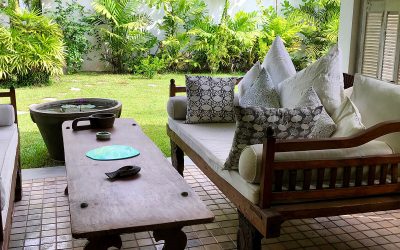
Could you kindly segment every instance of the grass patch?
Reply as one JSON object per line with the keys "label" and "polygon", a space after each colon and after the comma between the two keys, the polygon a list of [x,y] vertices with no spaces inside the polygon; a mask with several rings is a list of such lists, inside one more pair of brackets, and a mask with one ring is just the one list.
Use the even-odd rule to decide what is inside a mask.
{"label": "grass patch", "polygon": [[[184,74],[169,74],[156,76],[154,79],[145,79],[129,75],[100,74],[96,73],[80,73],[78,74],[62,76],[54,79],[52,86],[18,88],[16,91],[17,97],[18,116],[21,139],[21,156],[22,168],[33,168],[58,165],[63,164],[50,159],[45,145],[37,127],[32,121],[29,114],[29,105],[46,102],[46,98],[55,98],[58,100],[76,98],[85,98],[92,97],[116,99],[122,102],[122,118],[133,118],[142,128],[146,135],[150,137],[166,156],[170,156],[169,139],[166,133],[165,125],[167,121],[166,104],[169,94],[169,80],[172,78],[176,79],[178,85],[184,85]],[[78,91],[70,89],[81,89]]]}

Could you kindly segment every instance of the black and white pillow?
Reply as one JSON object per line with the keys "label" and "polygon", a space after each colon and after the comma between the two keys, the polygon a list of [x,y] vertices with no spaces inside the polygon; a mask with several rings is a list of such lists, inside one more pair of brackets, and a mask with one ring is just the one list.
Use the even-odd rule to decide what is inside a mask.
{"label": "black and white pillow", "polygon": [[231,150],[227,159],[224,165],[224,169],[238,169],[238,164],[241,152],[247,145],[261,144],[267,137],[267,131],[268,127],[272,128],[277,139],[290,139],[307,138],[311,132],[322,111],[323,107],[321,106],[315,108],[311,107],[295,108],[296,109],[281,108],[277,109],[273,108],[255,107],[245,107],[235,106],[236,124],[236,128]]}
{"label": "black and white pillow", "polygon": [[[337,126],[333,120],[326,111],[323,107],[320,117],[316,122],[314,127],[308,137],[311,138],[327,138],[331,136],[336,130]],[[314,107],[323,106],[318,96],[313,87],[311,87],[304,93],[296,107]]]}
{"label": "black and white pillow", "polygon": [[234,89],[237,78],[216,78],[208,76],[186,76],[186,89],[188,101],[186,119],[186,123],[232,122],[234,122],[234,113],[233,109],[234,103]]}
{"label": "black and white pillow", "polygon": [[272,81],[270,76],[266,70],[266,69],[262,68],[258,76],[252,84],[246,91],[239,99],[239,104],[244,107],[249,106],[261,106],[271,108],[280,108],[279,96]]}

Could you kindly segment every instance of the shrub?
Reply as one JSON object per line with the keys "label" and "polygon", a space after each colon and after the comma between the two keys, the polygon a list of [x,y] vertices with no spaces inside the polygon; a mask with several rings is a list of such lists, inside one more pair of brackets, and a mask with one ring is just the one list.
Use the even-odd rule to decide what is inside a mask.
{"label": "shrub", "polygon": [[75,0],[67,3],[65,8],[61,0],[55,0],[56,6],[55,11],[50,14],[57,24],[61,27],[63,34],[63,39],[66,50],[66,64],[68,73],[74,73],[81,70],[84,59],[84,57],[93,47],[88,39],[88,35],[92,35],[92,28],[87,21],[87,17],[89,16],[88,12],[83,9],[85,8]]}
{"label": "shrub", "polygon": [[135,70],[135,73],[139,74],[147,78],[152,79],[157,73],[161,73],[165,68],[165,64],[164,60],[157,57],[148,56],[147,58],[143,58],[137,66],[134,66]]}
{"label": "shrub", "polygon": [[132,71],[132,65],[140,61],[143,57],[147,57],[151,48],[156,44],[157,39],[150,33],[146,29],[151,23],[149,16],[145,14],[139,14],[135,11],[139,8],[140,1],[134,0],[96,0],[91,2],[96,14],[91,17],[91,23],[96,25],[98,41],[101,43],[100,48],[102,51],[102,59],[111,65],[115,73],[123,73]]}
{"label": "shrub", "polygon": [[301,69],[310,64],[325,54],[333,45],[337,43],[338,36],[340,9],[340,0],[304,0],[297,8],[290,5],[288,1],[285,0],[283,4],[283,12],[285,16],[297,16],[297,20],[301,19],[303,24],[302,29],[298,32],[301,36],[301,47],[297,54],[293,55],[295,59],[299,64],[297,66]]}
{"label": "shrub", "polygon": [[206,5],[203,0],[194,0],[190,1],[182,0],[148,0],[150,7],[157,7],[158,9],[162,8],[164,11],[164,15],[161,22],[158,26],[160,30],[164,31],[165,35],[164,40],[160,41],[157,54],[160,57],[165,61],[171,71],[189,71],[199,66],[199,64],[193,60],[190,51],[188,51],[188,46],[190,43],[190,37],[187,32],[195,26],[197,22],[204,19],[207,12]]}
{"label": "shrub", "polygon": [[17,78],[19,85],[27,85],[44,84],[49,83],[49,76],[62,74],[62,69],[64,62],[64,57],[62,37],[62,33],[58,25],[48,18],[44,16],[40,15],[33,11],[20,10],[16,10],[9,8],[2,8],[1,11],[9,16],[11,24],[9,28],[2,26],[0,30],[0,37],[6,38],[5,40],[1,39],[0,46],[2,49],[0,55],[4,60],[4,62],[8,62],[6,67],[3,63],[0,63],[0,78],[5,79],[10,79]]}

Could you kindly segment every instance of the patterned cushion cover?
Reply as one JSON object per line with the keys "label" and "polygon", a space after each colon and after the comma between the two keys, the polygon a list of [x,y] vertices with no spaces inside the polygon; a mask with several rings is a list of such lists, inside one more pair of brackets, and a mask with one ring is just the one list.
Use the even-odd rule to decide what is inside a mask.
{"label": "patterned cushion cover", "polygon": [[307,107],[291,109],[284,108],[274,109],[276,108],[252,107],[245,107],[235,106],[236,124],[236,129],[230,153],[224,165],[224,169],[238,169],[238,164],[241,152],[246,146],[263,143],[266,138],[268,126],[273,129],[277,139],[284,139],[307,138],[311,132],[322,111],[323,106],[315,107]]}
{"label": "patterned cushion cover", "polygon": [[237,78],[217,78],[206,76],[186,76],[186,88],[188,101],[186,119],[186,123],[198,123],[221,122],[234,122],[234,117],[233,105],[234,103],[234,89]]}
{"label": "patterned cushion cover", "polygon": [[[324,107],[323,109],[319,119],[315,122],[315,125],[311,132],[309,136],[309,138],[327,138],[331,136],[332,134],[336,130],[337,126],[335,123],[326,111]],[[297,107],[315,107],[322,106],[322,104],[318,96],[313,87],[310,87],[302,97],[297,105]]]}
{"label": "patterned cushion cover", "polygon": [[279,98],[280,99],[278,94],[272,81],[270,76],[267,71],[263,68],[260,72],[258,76],[253,83],[239,99],[239,104],[244,107],[249,106],[261,106],[271,108],[280,108]]}

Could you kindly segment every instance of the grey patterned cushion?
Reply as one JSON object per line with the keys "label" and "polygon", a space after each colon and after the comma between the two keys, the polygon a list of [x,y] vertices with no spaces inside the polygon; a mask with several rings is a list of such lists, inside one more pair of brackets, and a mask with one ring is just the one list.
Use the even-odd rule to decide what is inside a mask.
{"label": "grey patterned cushion", "polygon": [[279,108],[280,106],[279,100],[279,96],[272,81],[270,76],[263,67],[257,78],[253,83],[239,99],[239,104],[244,107],[249,106],[261,106],[271,108]]}
{"label": "grey patterned cushion", "polygon": [[220,122],[234,122],[234,117],[233,105],[234,101],[234,89],[237,78],[217,78],[206,76],[186,76],[186,88],[188,101],[186,119],[186,123],[197,123]]}
{"label": "grey patterned cushion", "polygon": [[[311,138],[327,138],[331,136],[336,130],[337,126],[335,123],[326,111],[324,107],[319,118],[315,123],[315,125],[308,137]],[[304,94],[300,100],[296,107],[314,107],[323,106],[318,96],[313,87],[310,87]]]}
{"label": "grey patterned cushion", "polygon": [[273,108],[255,107],[245,107],[235,106],[236,124],[236,128],[231,150],[227,159],[224,165],[224,169],[238,169],[238,164],[241,152],[246,146],[263,143],[266,138],[267,130],[268,126],[272,128],[277,139],[284,139],[307,138],[319,117],[323,107],[321,106],[315,108],[311,107],[295,108],[296,109],[281,108],[277,109]]}

